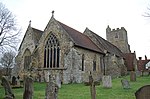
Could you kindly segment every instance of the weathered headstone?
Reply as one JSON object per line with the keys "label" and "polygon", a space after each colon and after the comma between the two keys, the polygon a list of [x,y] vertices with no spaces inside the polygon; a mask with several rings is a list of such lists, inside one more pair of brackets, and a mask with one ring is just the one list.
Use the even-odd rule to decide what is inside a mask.
{"label": "weathered headstone", "polygon": [[61,81],[58,73],[56,76],[56,84],[57,84],[60,89],[61,87]]}
{"label": "weathered headstone", "polygon": [[33,79],[30,77],[25,77],[24,90],[23,99],[32,99],[33,97]]}
{"label": "weathered headstone", "polygon": [[111,76],[103,76],[102,79],[103,87],[106,88],[112,88],[112,81]]}
{"label": "weathered headstone", "polygon": [[54,80],[54,79],[50,74],[49,76],[49,82],[47,83],[45,95],[45,99],[59,99],[57,98],[58,92],[58,87]]}
{"label": "weathered headstone", "polygon": [[121,82],[124,89],[130,89],[131,88],[128,80],[124,79],[122,79]]}
{"label": "weathered headstone", "polygon": [[136,75],[135,71],[131,71],[130,74],[130,81],[136,81]]}
{"label": "weathered headstone", "polygon": [[5,98],[3,99],[15,99],[15,97],[13,93],[9,83],[7,79],[3,76],[2,78],[2,82],[1,85],[4,86],[5,92]]}
{"label": "weathered headstone", "polygon": [[150,85],[146,85],[138,89],[135,93],[136,99],[150,99]]}
{"label": "weathered headstone", "polygon": [[16,82],[17,82],[16,86],[18,87],[21,87],[20,81],[17,77]]}

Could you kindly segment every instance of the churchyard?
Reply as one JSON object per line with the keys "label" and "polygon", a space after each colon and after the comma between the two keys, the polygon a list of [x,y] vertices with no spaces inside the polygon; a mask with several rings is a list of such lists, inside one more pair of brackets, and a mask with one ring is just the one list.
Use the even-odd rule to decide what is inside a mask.
{"label": "churchyard", "polygon": [[[136,99],[135,96],[135,92],[141,87],[145,85],[150,85],[150,76],[137,77],[137,80],[135,82],[131,82],[129,76],[126,77],[113,79],[112,80],[112,88],[104,88],[101,81],[100,85],[96,85],[96,99]],[[60,89],[58,91],[58,99],[91,99],[90,86],[86,86],[83,84],[68,84],[66,85],[62,85]],[[42,83],[34,82],[33,84],[34,86],[33,99],[44,99],[45,97],[46,83]],[[13,88],[12,91],[17,99],[23,99],[24,88]],[[130,85],[130,88],[123,88],[121,81],[123,79],[127,79]],[[0,99],[3,99],[5,96],[5,92],[3,86],[0,85]]]}

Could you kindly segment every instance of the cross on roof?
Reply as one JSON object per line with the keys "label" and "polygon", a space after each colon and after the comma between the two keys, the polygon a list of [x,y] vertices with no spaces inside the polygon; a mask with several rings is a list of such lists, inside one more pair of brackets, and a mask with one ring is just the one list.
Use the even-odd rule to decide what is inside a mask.
{"label": "cross on roof", "polygon": [[54,16],[54,9],[52,12],[52,16]]}

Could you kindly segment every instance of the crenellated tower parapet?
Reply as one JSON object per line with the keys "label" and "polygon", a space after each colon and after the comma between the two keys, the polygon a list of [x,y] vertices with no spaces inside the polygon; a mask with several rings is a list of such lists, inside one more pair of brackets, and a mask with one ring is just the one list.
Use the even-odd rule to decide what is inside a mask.
{"label": "crenellated tower parapet", "polygon": [[108,27],[106,29],[106,39],[111,43],[118,47],[123,53],[130,53],[130,45],[128,43],[128,38],[126,29],[124,27],[113,29],[110,28],[108,24]]}

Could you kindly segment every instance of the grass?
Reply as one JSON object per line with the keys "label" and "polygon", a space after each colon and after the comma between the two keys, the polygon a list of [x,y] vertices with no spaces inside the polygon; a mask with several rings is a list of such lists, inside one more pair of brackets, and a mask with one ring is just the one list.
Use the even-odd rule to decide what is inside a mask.
{"label": "grass", "polygon": [[[137,77],[137,81],[135,82],[130,82],[131,88],[132,89],[123,89],[121,84],[121,80],[122,78],[113,79],[112,82],[112,88],[110,89],[106,89],[101,86],[103,85],[96,86],[96,98],[99,99],[135,99],[135,97],[134,93],[141,87],[145,85],[146,85],[150,84],[150,76],[144,76],[142,77]],[[63,88],[59,89],[58,99],[91,99],[90,93],[90,89],[89,86],[85,86],[82,84],[68,84],[66,85],[62,85],[62,87]],[[45,91],[46,83],[39,83],[35,82],[34,85],[34,95],[33,99],[44,99],[45,95]],[[23,93],[24,88],[19,88],[17,89],[13,89],[13,91],[16,97],[16,99],[22,99]],[[4,90],[2,86],[0,86],[0,99],[3,99],[4,95]],[[124,77],[127,78],[129,81],[129,77]]]}

